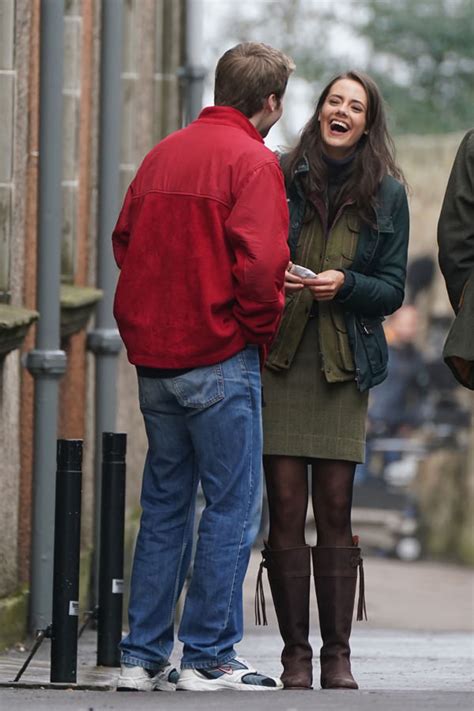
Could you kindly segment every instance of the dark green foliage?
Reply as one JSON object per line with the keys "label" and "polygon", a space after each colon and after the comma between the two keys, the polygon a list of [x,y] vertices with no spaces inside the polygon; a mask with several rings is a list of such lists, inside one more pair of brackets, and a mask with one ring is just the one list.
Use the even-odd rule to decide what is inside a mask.
{"label": "dark green foliage", "polygon": [[[330,77],[339,72],[353,67],[367,71],[376,79],[389,106],[392,126],[397,133],[440,133],[466,130],[474,125],[474,0],[346,0],[341,4],[324,3],[319,0],[273,0],[255,4],[251,19],[238,21],[234,13],[229,27],[236,40],[250,39],[274,44],[293,56],[297,65],[297,75],[311,82],[316,95]],[[353,45],[356,39],[363,39],[369,47],[368,57],[354,61]],[[340,29],[345,30],[340,41],[334,40]]]}
{"label": "dark green foliage", "polygon": [[375,0],[363,0],[367,10],[367,18],[358,24],[357,31],[371,43],[372,52],[367,69],[378,80],[395,117],[395,128],[400,132],[428,133],[454,131],[466,129],[474,124],[474,0],[468,0]]}

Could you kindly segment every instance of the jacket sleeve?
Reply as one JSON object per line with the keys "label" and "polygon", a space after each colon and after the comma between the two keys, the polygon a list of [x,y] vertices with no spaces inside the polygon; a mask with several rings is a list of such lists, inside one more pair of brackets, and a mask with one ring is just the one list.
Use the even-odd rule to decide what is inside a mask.
{"label": "jacket sleeve", "polygon": [[345,281],[336,298],[347,310],[367,316],[379,317],[392,313],[401,306],[404,298],[409,232],[409,215],[407,197],[404,187],[399,183],[399,191],[394,201],[392,212],[393,233],[385,234],[375,262],[375,268],[371,274],[367,275],[348,269],[343,269],[345,276]]}
{"label": "jacket sleeve", "polygon": [[226,232],[234,257],[232,271],[234,282],[234,298],[233,315],[239,323],[248,343],[262,345],[269,344],[276,333],[284,305],[283,283],[285,269],[290,258],[287,244],[288,228],[288,211],[282,173],[277,163],[272,161],[259,166],[248,176],[240,190],[226,222]]}
{"label": "jacket sleeve", "polygon": [[130,185],[127,191],[112,237],[113,252],[117,266],[121,269],[127,252],[130,236],[130,215],[132,207],[132,190]]}
{"label": "jacket sleeve", "polygon": [[438,224],[439,264],[446,282],[449,297],[454,311],[458,312],[464,287],[470,275],[474,269],[474,129],[466,134],[458,150],[449,179]]}

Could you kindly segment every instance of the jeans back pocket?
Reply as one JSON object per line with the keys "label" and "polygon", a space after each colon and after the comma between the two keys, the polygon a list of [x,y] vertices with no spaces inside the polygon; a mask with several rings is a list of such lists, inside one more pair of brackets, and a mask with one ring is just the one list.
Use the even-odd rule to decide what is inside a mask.
{"label": "jeans back pocket", "polygon": [[173,388],[177,401],[184,407],[196,409],[204,409],[223,399],[225,395],[224,384],[224,378],[221,364],[195,368],[188,372],[173,379]]}

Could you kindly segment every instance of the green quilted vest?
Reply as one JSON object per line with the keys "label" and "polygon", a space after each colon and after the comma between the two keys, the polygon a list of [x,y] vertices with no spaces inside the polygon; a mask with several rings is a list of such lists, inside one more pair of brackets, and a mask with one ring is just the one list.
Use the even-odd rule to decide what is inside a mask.
{"label": "green quilted vest", "polygon": [[[317,273],[331,269],[349,268],[354,258],[359,234],[360,221],[351,205],[346,207],[339,213],[326,239],[319,215],[303,226],[296,252],[295,263],[308,267]],[[349,343],[342,305],[334,301],[319,301],[318,306],[318,329],[319,345],[325,377],[328,382],[340,382],[355,379],[355,365]],[[304,289],[287,297],[284,312],[278,333],[270,351],[266,366],[273,370],[286,370],[290,368],[311,312],[313,300],[310,289]]]}

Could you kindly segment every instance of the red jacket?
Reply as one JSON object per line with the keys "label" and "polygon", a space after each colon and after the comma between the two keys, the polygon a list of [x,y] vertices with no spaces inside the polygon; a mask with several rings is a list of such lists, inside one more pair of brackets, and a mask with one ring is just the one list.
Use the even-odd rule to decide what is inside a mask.
{"label": "red jacket", "polygon": [[112,238],[115,258],[121,271],[115,296],[114,314],[132,364],[161,368],[183,368],[214,364],[230,357],[249,344],[267,345],[276,333],[283,305],[284,270],[289,258],[287,245],[288,215],[283,179],[276,157],[264,145],[260,134],[242,113],[229,107],[210,107],[203,110],[198,119],[185,128],[170,135],[153,148],[145,158],[129,188]]}

